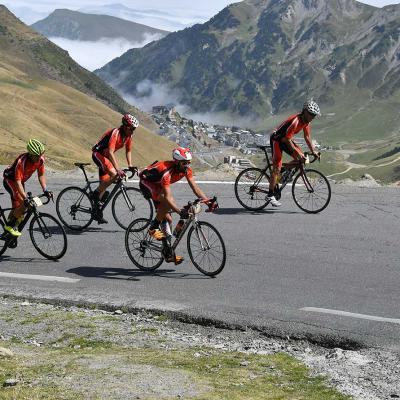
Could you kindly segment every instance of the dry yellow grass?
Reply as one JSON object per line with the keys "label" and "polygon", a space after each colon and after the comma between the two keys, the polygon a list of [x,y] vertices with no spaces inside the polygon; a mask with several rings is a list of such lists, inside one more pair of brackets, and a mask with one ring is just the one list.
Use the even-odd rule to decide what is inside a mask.
{"label": "dry yellow grass", "polygon": [[[0,62],[0,95],[2,99],[0,106],[0,163],[6,164],[12,161],[18,153],[25,151],[27,139],[34,137],[44,142],[48,148],[46,153],[49,164],[56,168],[71,168],[74,161],[91,161],[91,148],[103,132],[112,127],[119,126],[121,115],[100,102],[76,90],[58,82],[49,80],[33,79],[18,70],[10,65]],[[142,166],[156,159],[168,158],[174,144],[150,132],[146,128],[140,127],[134,137],[133,159],[135,164]]]}

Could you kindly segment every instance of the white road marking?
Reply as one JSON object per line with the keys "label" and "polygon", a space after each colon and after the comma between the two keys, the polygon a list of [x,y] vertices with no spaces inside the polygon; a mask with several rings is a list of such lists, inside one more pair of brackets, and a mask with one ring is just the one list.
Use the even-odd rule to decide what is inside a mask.
{"label": "white road marking", "polygon": [[387,318],[376,316],[349,312],[337,310],[321,308],[311,307],[305,307],[300,309],[302,311],[314,312],[321,313],[330,314],[354,318],[369,320],[381,322],[386,322],[396,324],[400,324],[400,319],[392,318]]}
{"label": "white road marking", "polygon": [[8,278],[12,278],[23,279],[34,280],[51,281],[69,283],[75,283],[80,281],[80,279],[75,279],[63,277],[54,276],[36,275],[26,274],[10,273],[0,272],[0,279],[1,277]]}

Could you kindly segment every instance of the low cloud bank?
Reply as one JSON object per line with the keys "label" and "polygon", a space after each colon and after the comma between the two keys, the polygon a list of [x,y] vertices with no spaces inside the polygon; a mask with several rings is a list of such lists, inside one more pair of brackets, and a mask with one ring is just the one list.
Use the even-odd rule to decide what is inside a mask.
{"label": "low cloud bank", "polygon": [[120,56],[131,48],[139,48],[144,46],[152,41],[161,39],[162,35],[156,34],[147,34],[142,42],[131,42],[123,38],[110,39],[108,38],[103,38],[98,41],[81,41],[73,40],[57,37],[48,38],[54,43],[68,52],[71,57],[79,64],[90,71],[100,68],[112,60]]}
{"label": "low cloud bank", "polygon": [[123,73],[115,84],[116,90],[119,90],[121,96],[129,103],[147,112],[151,112],[153,106],[164,105],[172,103],[180,114],[185,117],[197,121],[230,126],[235,126],[251,128],[258,128],[261,123],[260,117],[252,116],[240,116],[228,112],[214,111],[211,110],[205,113],[200,113],[192,111],[189,105],[183,104],[180,100],[182,96],[179,90],[170,88],[167,84],[154,83],[149,80],[144,80],[137,84],[137,95],[121,92],[117,87],[122,85],[125,74]]}

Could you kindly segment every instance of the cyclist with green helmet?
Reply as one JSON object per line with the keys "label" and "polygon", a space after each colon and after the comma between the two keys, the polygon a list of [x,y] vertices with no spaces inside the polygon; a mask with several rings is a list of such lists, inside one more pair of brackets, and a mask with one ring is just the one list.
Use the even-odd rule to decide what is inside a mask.
{"label": "cyclist with green helmet", "polygon": [[4,227],[5,231],[16,237],[21,235],[18,229],[18,224],[22,221],[24,213],[26,209],[25,201],[27,197],[25,190],[25,183],[36,170],[37,170],[39,182],[45,195],[52,199],[53,193],[47,190],[44,164],[45,160],[44,155],[45,147],[41,142],[35,139],[30,139],[27,145],[27,152],[19,155],[13,163],[4,170],[3,177],[3,185],[10,195],[13,208],[11,212],[7,223]]}

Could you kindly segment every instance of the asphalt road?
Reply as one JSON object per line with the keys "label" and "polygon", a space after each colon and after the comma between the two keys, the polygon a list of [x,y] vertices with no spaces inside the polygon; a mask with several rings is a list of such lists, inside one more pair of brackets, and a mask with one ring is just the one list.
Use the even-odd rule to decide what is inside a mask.
{"label": "asphalt road", "polygon": [[[400,316],[399,299],[400,271],[399,254],[400,190],[396,188],[358,188],[333,184],[333,198],[328,208],[318,215],[307,215],[295,206],[289,189],[282,197],[283,205],[280,209],[254,213],[243,210],[235,199],[232,184],[201,184],[204,192],[218,196],[221,208],[213,215],[203,213],[200,217],[213,223],[225,239],[227,250],[227,263],[223,272],[214,279],[203,276],[191,263],[189,257],[179,266],[164,264],[153,274],[146,274],[136,269],[127,256],[124,246],[124,233],[112,219],[110,212],[105,213],[110,224],[99,226],[95,224],[83,233],[69,232],[67,253],[58,263],[45,260],[34,250],[26,231],[17,249],[9,249],[0,259],[0,293],[19,296],[105,304],[119,307],[142,308],[165,310],[190,320],[214,321],[220,325],[257,328],[269,335],[305,338],[328,345],[353,347],[370,345],[400,350]],[[173,188],[175,196],[182,204],[192,198],[187,184],[176,184]],[[57,192],[73,182],[50,178],[50,187]],[[37,280],[45,276],[73,279],[68,282]],[[4,276],[4,273],[29,274],[31,279]],[[187,255],[183,240],[177,254]],[[1,196],[1,205],[8,205],[8,196]],[[47,206],[46,212],[55,213],[54,207]],[[37,188],[32,177],[30,187]]]}

